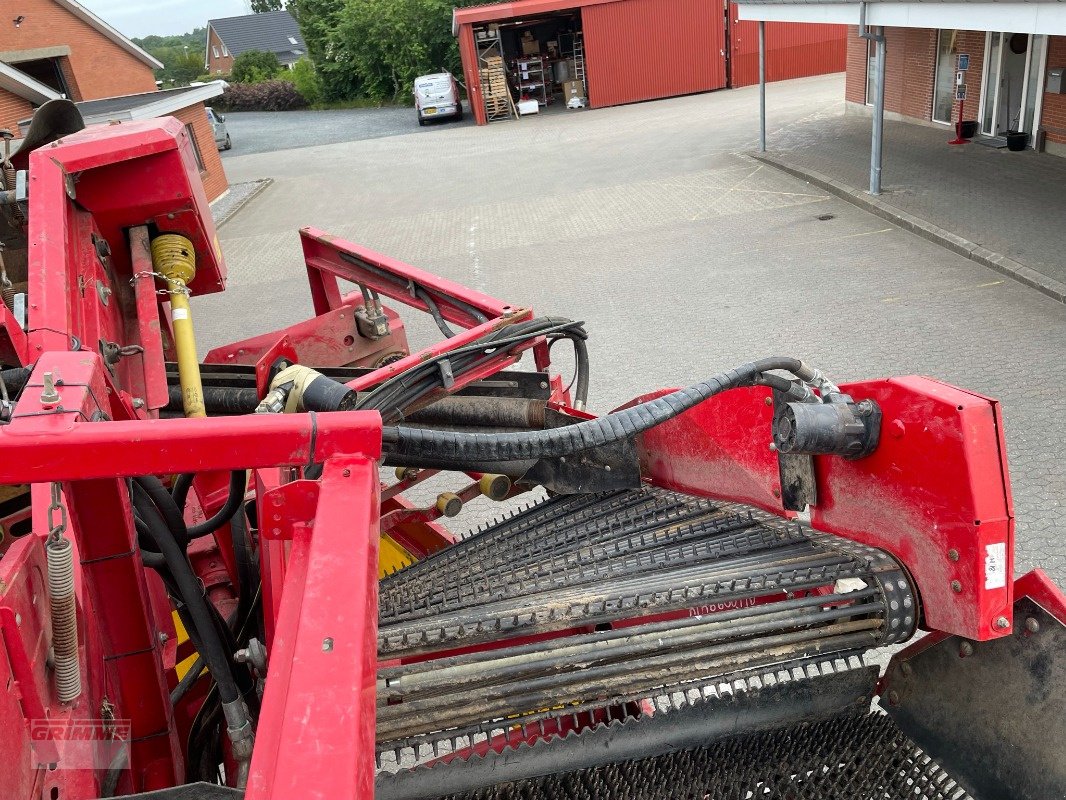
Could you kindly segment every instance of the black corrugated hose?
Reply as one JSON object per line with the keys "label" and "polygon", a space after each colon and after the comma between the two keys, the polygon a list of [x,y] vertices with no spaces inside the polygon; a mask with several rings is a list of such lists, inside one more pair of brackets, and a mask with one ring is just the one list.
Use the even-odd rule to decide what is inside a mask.
{"label": "black corrugated hose", "polygon": [[772,357],[742,365],[733,370],[716,375],[698,384],[596,419],[548,430],[485,434],[442,431],[396,426],[383,429],[383,449],[388,454],[445,460],[459,464],[561,457],[579,451],[631,438],[680,414],[701,402],[729,389],[752,385],[770,370],[786,370],[805,382],[816,380],[821,375],[796,358]]}

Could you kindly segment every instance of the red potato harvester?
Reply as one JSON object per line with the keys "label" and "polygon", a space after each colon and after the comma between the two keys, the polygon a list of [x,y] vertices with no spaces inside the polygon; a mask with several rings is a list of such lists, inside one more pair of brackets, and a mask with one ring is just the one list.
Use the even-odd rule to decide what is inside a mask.
{"label": "red potato harvester", "polygon": [[[200,363],[193,335],[197,297],[225,289],[226,269],[185,129],[172,118],[85,129],[66,100],[44,105],[17,156],[3,163],[0,201],[3,301],[0,307],[0,796],[14,800],[99,798],[585,798],[1056,798],[1066,796],[1064,596],[1039,570],[1013,581],[1014,521],[1000,407],[996,401],[925,377],[906,376],[841,385],[794,357],[760,358],[683,389],[655,391],[599,418],[586,411],[590,368],[583,324],[499,301],[310,227],[299,232],[314,309],[312,319],[212,350]],[[503,502],[526,492],[529,502],[471,535],[455,536],[444,524],[477,497]],[[412,352],[398,308],[431,315],[441,340]],[[576,355],[573,391],[551,368],[550,349],[563,339]],[[451,487],[423,508],[430,477]],[[895,644],[885,670],[867,654]]]}

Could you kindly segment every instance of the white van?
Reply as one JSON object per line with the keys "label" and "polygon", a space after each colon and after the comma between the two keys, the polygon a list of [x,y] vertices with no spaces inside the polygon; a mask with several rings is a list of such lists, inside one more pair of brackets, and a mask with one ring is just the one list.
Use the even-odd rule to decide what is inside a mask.
{"label": "white van", "polygon": [[425,125],[428,119],[442,117],[462,120],[463,111],[457,83],[453,75],[448,72],[426,75],[415,78],[413,92],[419,125]]}

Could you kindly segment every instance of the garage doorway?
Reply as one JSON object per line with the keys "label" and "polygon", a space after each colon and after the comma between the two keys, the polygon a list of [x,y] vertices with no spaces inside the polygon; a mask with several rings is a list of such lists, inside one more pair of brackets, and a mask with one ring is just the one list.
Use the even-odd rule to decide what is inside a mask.
{"label": "garage doorway", "polygon": [[586,107],[588,94],[584,41],[580,9],[570,9],[528,18],[522,18],[473,26],[472,30],[478,63],[478,74],[486,121],[491,122],[559,109]]}

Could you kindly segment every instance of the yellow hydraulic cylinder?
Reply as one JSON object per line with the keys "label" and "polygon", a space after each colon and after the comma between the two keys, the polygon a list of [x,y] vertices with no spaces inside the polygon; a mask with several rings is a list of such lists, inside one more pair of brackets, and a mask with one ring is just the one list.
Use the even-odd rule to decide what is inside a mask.
{"label": "yellow hydraulic cylinder", "polygon": [[195,276],[195,252],[191,241],[186,237],[176,234],[162,234],[151,241],[152,268],[165,279],[171,307],[171,318],[185,417],[205,417],[206,413],[187,286]]}

